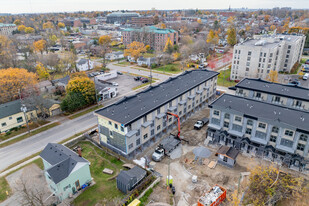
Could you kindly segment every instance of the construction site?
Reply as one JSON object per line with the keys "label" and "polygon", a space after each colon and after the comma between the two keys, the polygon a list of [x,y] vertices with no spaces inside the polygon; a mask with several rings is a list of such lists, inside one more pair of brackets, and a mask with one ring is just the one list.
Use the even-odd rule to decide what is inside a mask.
{"label": "construction site", "polygon": [[[150,161],[150,167],[161,175],[161,181],[154,189],[148,199],[149,206],[164,205],[170,205],[189,206],[197,205],[201,206],[212,205],[230,205],[228,199],[234,191],[245,189],[241,187],[242,182],[246,181],[250,174],[249,170],[261,165],[268,167],[273,163],[262,159],[249,156],[242,154],[238,154],[236,164],[231,168],[218,163],[218,157],[216,154],[218,147],[209,147],[206,138],[207,125],[200,130],[194,130],[193,126],[196,121],[209,116],[209,109],[205,108],[197,113],[181,124],[181,132],[180,137],[187,141],[181,141],[182,143],[167,156],[158,162]],[[214,201],[214,195],[208,194],[213,188],[216,185],[224,190],[224,198],[217,204],[205,204]],[[139,158],[146,158],[151,160],[151,156],[158,143],[146,152],[139,155]],[[172,184],[175,189],[173,192],[167,184],[167,179],[168,175],[172,180]],[[177,134],[177,128],[170,133]],[[199,203],[202,197],[204,204]],[[217,198],[221,195],[215,197]]]}

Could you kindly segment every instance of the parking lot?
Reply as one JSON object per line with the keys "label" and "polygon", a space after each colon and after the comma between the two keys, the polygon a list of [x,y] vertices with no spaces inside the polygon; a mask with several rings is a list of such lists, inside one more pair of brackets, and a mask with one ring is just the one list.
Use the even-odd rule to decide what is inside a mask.
{"label": "parking lot", "polygon": [[[117,85],[118,91],[118,96],[121,95],[126,94],[130,95],[130,92],[133,93],[132,90],[133,88],[142,84],[142,82],[134,80],[134,76],[129,76],[131,75],[122,74],[124,75],[117,75],[117,78],[106,81],[111,83],[114,82],[118,83],[118,87]],[[108,84],[100,83],[102,82],[95,81],[96,87],[99,90],[104,87],[108,86]]]}

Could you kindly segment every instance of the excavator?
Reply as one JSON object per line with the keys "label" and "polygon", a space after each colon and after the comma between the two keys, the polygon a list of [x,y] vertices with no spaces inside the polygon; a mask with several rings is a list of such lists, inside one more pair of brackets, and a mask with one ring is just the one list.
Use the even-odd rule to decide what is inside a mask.
{"label": "excavator", "polygon": [[188,143],[188,141],[181,138],[180,135],[180,119],[178,115],[170,112],[166,112],[167,121],[168,123],[169,116],[173,116],[177,118],[178,124],[178,131],[177,135],[171,134],[170,135],[170,136],[162,140],[162,141],[155,150],[155,151],[152,156],[152,158],[153,160],[158,162],[162,160],[164,156],[169,154],[182,142],[180,141],[184,141]]}

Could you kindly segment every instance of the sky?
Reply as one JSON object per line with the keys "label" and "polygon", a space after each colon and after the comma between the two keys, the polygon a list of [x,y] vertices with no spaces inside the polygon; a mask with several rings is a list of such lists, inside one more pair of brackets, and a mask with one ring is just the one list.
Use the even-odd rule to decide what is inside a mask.
{"label": "sky", "polygon": [[161,9],[227,9],[231,4],[231,8],[239,8],[246,7],[250,9],[281,7],[304,8],[309,8],[308,0],[0,0],[0,13],[33,13],[56,12],[88,11],[118,10],[148,10],[152,8]]}

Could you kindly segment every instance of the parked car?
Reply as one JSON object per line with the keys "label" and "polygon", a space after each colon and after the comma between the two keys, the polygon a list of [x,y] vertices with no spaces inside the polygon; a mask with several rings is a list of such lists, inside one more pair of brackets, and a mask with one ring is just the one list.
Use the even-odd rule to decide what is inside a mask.
{"label": "parked car", "polygon": [[123,73],[119,71],[117,71],[118,76],[119,75],[123,75]]}
{"label": "parked car", "polygon": [[210,121],[209,120],[208,118],[204,118],[202,119],[197,121],[194,125],[194,129],[199,130]]}
{"label": "parked car", "polygon": [[307,74],[304,74],[302,79],[305,80],[307,80],[309,77],[309,73],[305,73]]}
{"label": "parked car", "polygon": [[114,86],[118,86],[120,85],[116,82],[112,82],[112,85]]}
{"label": "parked car", "polygon": [[287,84],[290,85],[300,86],[302,84],[296,79],[291,81]]}
{"label": "parked car", "polygon": [[143,83],[145,83],[149,82],[148,78],[145,78],[141,79],[142,84]]}
{"label": "parked car", "polygon": [[206,68],[208,65],[208,63],[203,63],[199,65],[198,68],[201,69]]}
{"label": "parked car", "polygon": [[142,77],[138,76],[137,76],[133,78],[135,79],[133,80],[137,81],[141,80]]}
{"label": "parked car", "polygon": [[309,64],[309,60],[308,58],[305,62],[305,64]]}

